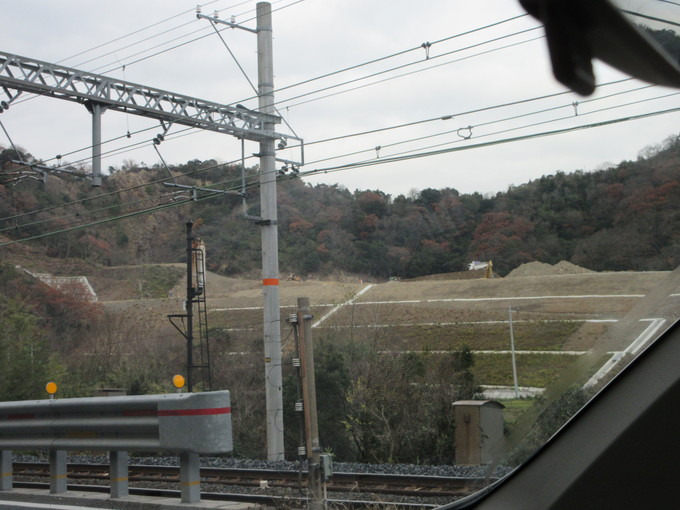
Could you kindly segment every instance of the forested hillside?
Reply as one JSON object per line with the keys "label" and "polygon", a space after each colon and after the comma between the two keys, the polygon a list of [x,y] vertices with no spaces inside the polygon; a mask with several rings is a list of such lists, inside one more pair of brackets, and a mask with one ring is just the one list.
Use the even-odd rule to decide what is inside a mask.
{"label": "forested hillside", "polygon": [[[350,190],[334,185],[309,185],[300,179],[280,176],[279,191],[280,272],[304,277],[351,273],[371,278],[405,277],[464,270],[470,260],[493,260],[495,271],[502,275],[522,263],[534,260],[551,263],[566,260],[594,270],[665,270],[675,268],[680,261],[680,240],[677,233],[680,222],[680,136],[673,136],[658,146],[643,150],[638,159],[593,172],[577,171],[546,176],[492,196],[458,193],[454,182],[446,189],[426,189],[394,197],[377,190]],[[122,168],[112,168],[102,187],[94,190],[87,181],[68,174],[51,173],[43,183],[35,179],[18,179],[26,170],[10,160],[35,161],[30,155],[5,149],[0,152],[0,230],[2,242],[37,237],[28,245],[55,259],[75,258],[110,266],[158,262],[182,262],[185,251],[185,222],[191,218],[208,248],[208,269],[226,275],[256,274],[260,266],[260,237],[257,225],[243,218],[241,196],[197,191],[196,200],[189,200],[189,192],[163,185],[164,181],[205,188],[240,190],[241,168],[220,165],[215,161],[191,161],[171,168],[172,179],[164,166],[145,167],[129,162]],[[259,214],[259,196],[256,167],[247,171],[247,206],[250,215]],[[7,254],[16,253],[18,244],[1,248]]]}

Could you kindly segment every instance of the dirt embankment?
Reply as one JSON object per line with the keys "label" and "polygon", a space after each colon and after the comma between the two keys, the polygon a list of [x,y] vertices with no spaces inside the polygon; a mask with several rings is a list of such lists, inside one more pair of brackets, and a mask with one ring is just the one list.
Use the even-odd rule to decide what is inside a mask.
{"label": "dirt embankment", "polygon": [[546,263],[535,261],[533,262],[526,263],[516,268],[509,273],[506,278],[516,277],[541,276],[569,274],[576,274],[591,273],[595,272],[567,261],[561,261],[553,265]]}

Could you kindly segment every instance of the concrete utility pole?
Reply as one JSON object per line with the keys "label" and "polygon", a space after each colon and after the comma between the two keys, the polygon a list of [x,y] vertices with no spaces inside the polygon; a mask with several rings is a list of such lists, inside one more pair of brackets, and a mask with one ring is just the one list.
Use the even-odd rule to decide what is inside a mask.
{"label": "concrete utility pole", "polygon": [[[228,134],[260,143],[261,219],[257,222],[261,227],[263,271],[265,376],[266,380],[268,458],[272,460],[284,460],[280,316],[278,286],[279,282],[275,143],[278,138],[292,138],[304,143],[296,136],[277,134],[274,125],[282,120],[275,113],[274,100],[271,4],[261,1],[257,6],[257,27],[255,31],[228,22],[233,27],[257,33],[259,112],[241,107],[220,104],[58,65],[0,51],[0,87],[9,98],[1,107],[5,110],[23,91],[86,104],[93,114],[93,186],[101,185],[100,157],[101,153],[101,115],[106,109],[160,120],[164,133],[169,125],[176,124]],[[280,160],[287,163],[300,165],[305,162],[302,157],[302,163]]]}
{"label": "concrete utility pole", "polygon": [[323,506],[320,463],[320,443],[319,439],[316,396],[314,360],[311,321],[312,317],[308,298],[298,298],[298,315],[297,320],[299,332],[299,346],[301,366],[303,403],[306,442],[305,446],[308,463],[310,497],[309,510],[320,510]]}
{"label": "concrete utility pole", "polygon": [[[272,134],[260,141],[260,179],[261,219],[258,223],[261,227],[263,288],[265,380],[266,392],[267,441],[268,460],[284,460],[283,412],[279,286],[277,207],[275,146],[274,123],[265,121],[264,132]],[[259,113],[274,115],[273,56],[271,6],[268,2],[258,2],[257,7],[257,33]]]}

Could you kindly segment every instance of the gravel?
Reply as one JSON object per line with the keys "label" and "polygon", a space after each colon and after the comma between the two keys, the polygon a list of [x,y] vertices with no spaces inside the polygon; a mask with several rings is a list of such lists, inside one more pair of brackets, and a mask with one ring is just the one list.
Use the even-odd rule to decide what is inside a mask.
{"label": "gravel", "polygon": [[[392,464],[369,464],[349,462],[333,462],[333,468],[334,472],[353,473],[376,473],[452,477],[483,477],[487,476],[502,477],[512,469],[505,466],[498,466],[489,474],[489,466],[441,465]],[[299,467],[299,462],[283,461],[269,461],[253,459],[241,459],[230,457],[200,457],[201,467],[218,468],[229,468],[297,471]],[[179,466],[179,458],[172,456],[155,457],[151,456],[139,456],[132,454],[129,464]],[[90,463],[105,464],[109,463],[108,455],[68,455],[68,463]],[[48,455],[23,455],[14,453],[14,462],[49,462]]]}
{"label": "gravel", "polygon": [[[490,473],[488,468],[483,466],[425,465],[403,464],[371,464],[336,462],[333,467],[335,472],[352,473],[375,473],[455,477],[501,477],[511,470],[506,467],[498,467]],[[388,496],[378,493],[352,491],[348,492],[334,492],[328,494],[331,501],[369,501],[378,504],[375,508],[388,506],[392,503],[439,506],[449,503],[457,498],[449,496],[422,495],[418,496]],[[254,494],[280,497],[284,502],[307,496],[306,489],[285,487],[269,487],[265,489],[257,487],[232,486],[220,484],[203,483],[201,487],[202,492],[209,493]],[[211,468],[230,468],[297,471],[299,466],[298,462],[274,462],[252,459],[239,459],[228,457],[200,457],[201,466]],[[134,455],[130,460],[131,465],[150,465],[177,466],[180,461],[177,457],[167,456],[163,457],[141,456]],[[68,462],[74,464],[109,464],[108,455],[81,455],[67,455]],[[48,455],[23,455],[14,453],[14,462],[48,462]],[[167,482],[150,482],[132,482],[130,486],[168,488]],[[97,480],[80,480],[79,483],[100,484]]]}

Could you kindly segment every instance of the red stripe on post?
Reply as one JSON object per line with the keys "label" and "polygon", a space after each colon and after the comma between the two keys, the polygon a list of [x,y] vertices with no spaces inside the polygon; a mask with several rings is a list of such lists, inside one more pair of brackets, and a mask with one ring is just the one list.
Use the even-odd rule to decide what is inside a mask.
{"label": "red stripe on post", "polygon": [[279,285],[279,279],[275,278],[266,278],[262,280],[263,284],[263,286],[275,286]]}
{"label": "red stripe on post", "polygon": [[206,415],[231,414],[231,407],[223,407],[221,408],[188,409],[162,410],[158,410],[158,416],[197,416]]}

